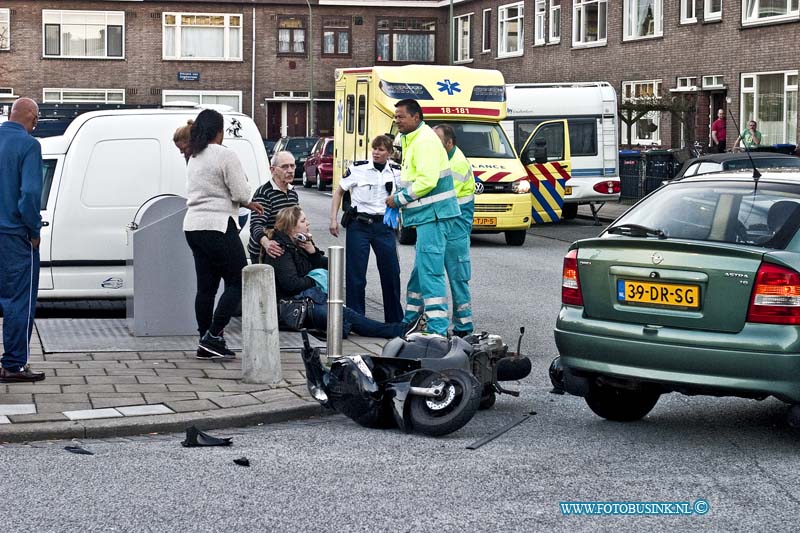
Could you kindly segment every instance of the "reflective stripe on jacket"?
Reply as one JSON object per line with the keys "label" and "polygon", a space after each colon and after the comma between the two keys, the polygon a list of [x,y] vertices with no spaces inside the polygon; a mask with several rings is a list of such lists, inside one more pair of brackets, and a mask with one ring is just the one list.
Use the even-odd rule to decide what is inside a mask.
{"label": "reflective stripe on jacket", "polygon": [[462,205],[474,199],[475,182],[471,166],[465,155],[458,147],[454,147],[452,154],[448,154],[453,180],[455,190],[459,205]]}

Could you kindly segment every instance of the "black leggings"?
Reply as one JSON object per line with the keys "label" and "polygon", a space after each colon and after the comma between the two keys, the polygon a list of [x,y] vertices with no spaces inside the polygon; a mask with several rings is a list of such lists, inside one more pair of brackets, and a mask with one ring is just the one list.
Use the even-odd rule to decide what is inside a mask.
{"label": "black leggings", "polygon": [[[195,302],[195,312],[199,332],[202,337],[208,330],[214,335],[220,335],[241,303],[242,287],[242,270],[247,263],[245,253],[238,234],[238,229],[234,220],[230,217],[226,233],[207,230],[185,232],[187,242],[193,253],[197,280],[197,292]],[[214,303],[220,280],[224,280],[225,288],[215,310]]]}

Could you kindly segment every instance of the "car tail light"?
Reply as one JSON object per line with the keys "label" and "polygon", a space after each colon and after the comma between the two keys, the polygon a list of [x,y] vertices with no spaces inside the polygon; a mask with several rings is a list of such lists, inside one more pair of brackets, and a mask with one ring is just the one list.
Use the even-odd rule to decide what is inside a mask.
{"label": "car tail light", "polygon": [[748,322],[796,325],[800,324],[800,273],[788,268],[772,264],[762,263],[757,273],[747,317]]}
{"label": "car tail light", "polygon": [[600,182],[596,183],[593,187],[594,191],[603,194],[615,194],[620,193],[621,189],[620,180],[607,180]]}
{"label": "car tail light", "polygon": [[573,249],[568,252],[564,258],[562,280],[562,304],[582,306],[583,302],[582,294],[578,274],[577,257],[578,249]]}

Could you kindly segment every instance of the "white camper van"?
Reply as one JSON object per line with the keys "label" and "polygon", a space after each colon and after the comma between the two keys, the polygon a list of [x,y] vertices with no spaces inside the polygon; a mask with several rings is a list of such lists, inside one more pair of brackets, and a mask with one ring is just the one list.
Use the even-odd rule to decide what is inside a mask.
{"label": "white camper van", "polygon": [[575,218],[579,204],[596,203],[619,199],[620,186],[618,154],[617,99],[613,86],[605,82],[585,82],[587,83],[511,84],[506,85],[507,117],[502,126],[518,151],[535,127],[545,120],[564,119],[568,121],[572,161],[571,178],[566,184],[562,216],[566,219]]}
{"label": "white camper van", "polygon": [[[93,111],[77,116],[61,136],[38,139],[42,147],[44,178],[42,201],[41,266],[38,298],[44,299],[88,298],[124,298],[131,295],[131,282],[126,278],[127,226],[134,218],[137,210],[146,200],[161,194],[186,195],[186,162],[172,142],[175,129],[197,116],[201,109],[152,109]],[[269,179],[269,165],[259,130],[248,116],[234,112],[222,112],[225,119],[225,137],[222,144],[237,153],[253,189]]]}

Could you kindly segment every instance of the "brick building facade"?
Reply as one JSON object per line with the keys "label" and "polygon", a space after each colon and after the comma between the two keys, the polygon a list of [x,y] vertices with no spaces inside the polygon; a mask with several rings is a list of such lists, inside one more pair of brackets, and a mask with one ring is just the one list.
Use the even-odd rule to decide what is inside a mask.
{"label": "brick building facade", "polygon": [[[11,0],[0,2],[0,106],[23,94],[42,102],[100,102],[134,104],[159,104],[182,100],[229,104],[252,116],[266,138],[332,132],[334,75],[335,68],[427,62],[446,64],[449,59],[449,0],[346,0],[154,1]],[[453,0],[454,59],[457,64],[502,70],[507,82],[609,81],[623,99],[640,96],[681,94],[697,104],[688,133],[669,112],[654,113],[638,122],[632,130],[633,144],[679,146],[688,139],[707,140],[711,117],[731,99],[731,110],[740,123],[755,117],[768,143],[797,142],[797,59],[789,51],[800,30],[796,0]],[[309,124],[309,95],[313,88],[315,125]],[[732,125],[728,126],[729,147],[737,135]]]}

